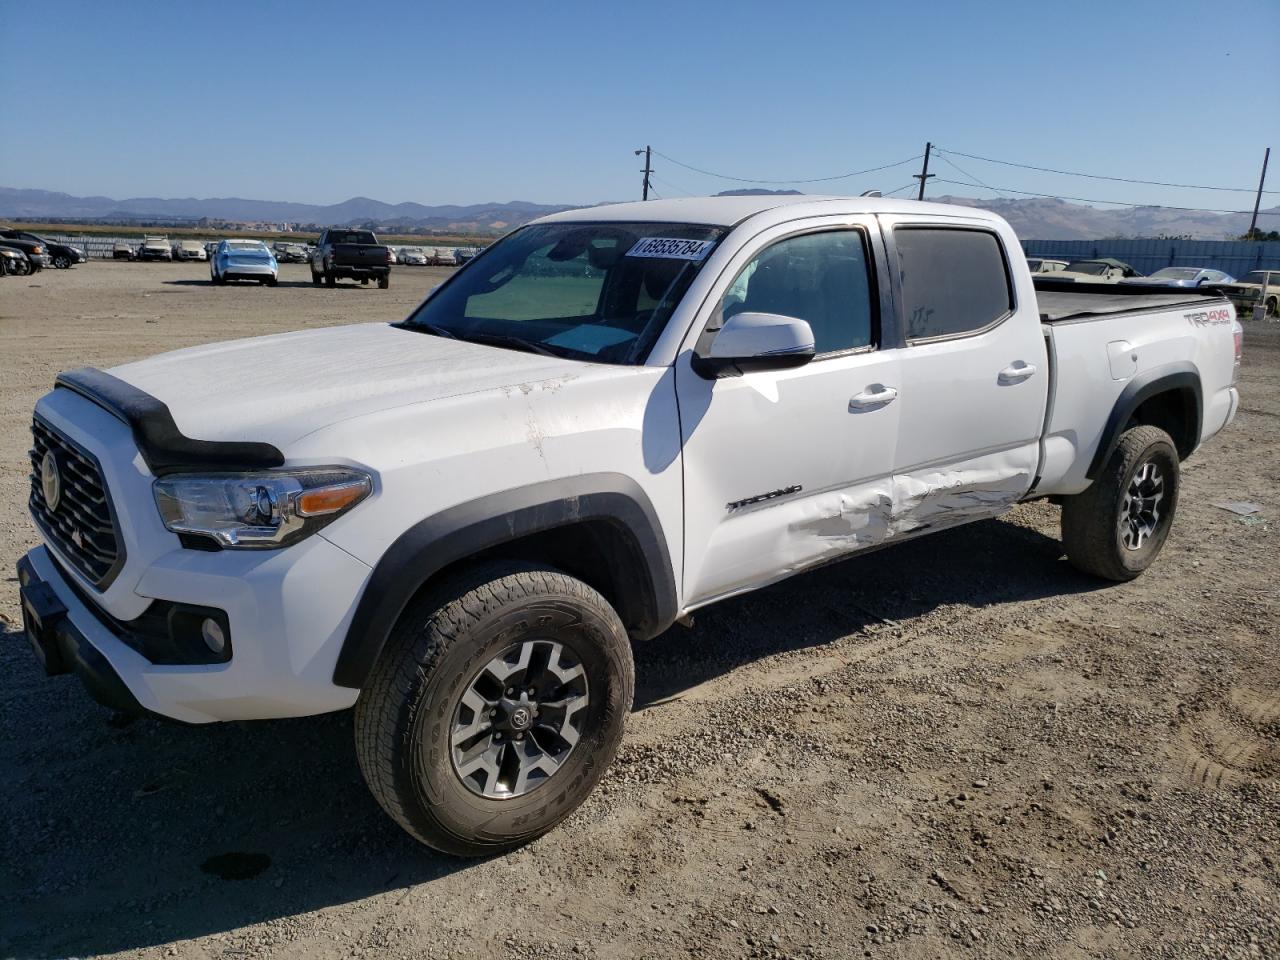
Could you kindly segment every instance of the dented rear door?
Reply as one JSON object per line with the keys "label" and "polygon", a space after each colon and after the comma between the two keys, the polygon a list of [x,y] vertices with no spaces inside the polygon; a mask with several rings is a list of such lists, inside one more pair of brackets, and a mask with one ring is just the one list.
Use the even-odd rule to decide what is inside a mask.
{"label": "dented rear door", "polygon": [[900,423],[894,470],[892,536],[940,528],[1003,512],[1029,491],[1037,471],[1049,380],[1047,356],[1029,273],[1021,267],[1020,250],[1011,231],[988,222],[936,217],[925,223],[901,217],[882,218],[893,268],[901,338]]}

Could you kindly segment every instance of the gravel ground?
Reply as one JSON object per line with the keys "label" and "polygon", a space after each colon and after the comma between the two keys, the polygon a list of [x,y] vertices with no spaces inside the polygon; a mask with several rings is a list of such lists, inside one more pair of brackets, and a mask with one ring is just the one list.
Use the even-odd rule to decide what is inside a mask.
{"label": "gravel ground", "polygon": [[[1186,465],[1179,518],[1160,562],[1134,584],[1105,585],[1076,574],[1060,555],[1057,508],[1043,504],[825,569],[700,612],[695,624],[636,647],[638,697],[620,757],[595,795],[561,828],[516,853],[483,862],[455,861],[416,847],[376,807],[356,772],[350,715],[197,728],[111,716],[69,678],[43,679],[20,635],[12,563],[35,539],[24,513],[29,410],[60,368],[109,365],[189,343],[405,314],[444,270],[397,268],[390,288],[312,289],[301,266],[285,266],[279,288],[211,288],[203,265],[95,264],[0,283],[0,647],[4,846],[0,862],[0,956],[605,958],[648,957],[1274,956],[1280,953],[1280,548],[1280,326],[1248,329],[1239,418]],[[1253,500],[1262,511],[1245,519],[1210,505],[1216,500]]]}

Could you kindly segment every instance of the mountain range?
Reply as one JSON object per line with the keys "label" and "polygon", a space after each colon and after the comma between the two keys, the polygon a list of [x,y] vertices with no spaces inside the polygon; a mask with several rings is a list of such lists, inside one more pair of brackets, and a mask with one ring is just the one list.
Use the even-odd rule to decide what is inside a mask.
{"label": "mountain range", "polygon": [[[410,229],[488,235],[497,234],[541,216],[581,206],[514,201],[461,205],[428,205],[411,202],[392,204],[360,196],[332,205],[234,198],[132,198],[120,200],[100,196],[80,197],[51,191],[0,187],[0,218],[106,221],[153,219],[288,222],[323,225],[371,224],[378,229]],[[1106,209],[1054,199],[980,199],[946,196],[930,200],[988,209],[1006,218],[1021,237],[1041,240],[1134,237],[1173,237],[1199,239],[1224,239],[1239,236],[1248,228],[1249,214],[1221,214],[1156,207]],[[1280,207],[1270,208],[1258,223],[1263,230],[1280,228]],[[775,191],[745,190],[725,194],[769,194]],[[793,194],[797,191],[776,191],[780,194]]]}

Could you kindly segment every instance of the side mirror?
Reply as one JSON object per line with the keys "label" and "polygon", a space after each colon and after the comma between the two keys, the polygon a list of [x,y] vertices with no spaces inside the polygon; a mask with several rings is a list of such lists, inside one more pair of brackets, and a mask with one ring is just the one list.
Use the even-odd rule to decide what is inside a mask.
{"label": "side mirror", "polygon": [[729,317],[715,336],[706,355],[694,355],[692,368],[703,378],[714,379],[742,372],[794,368],[808,363],[815,356],[815,341],[811,326],[802,319],[769,313],[743,312]]}

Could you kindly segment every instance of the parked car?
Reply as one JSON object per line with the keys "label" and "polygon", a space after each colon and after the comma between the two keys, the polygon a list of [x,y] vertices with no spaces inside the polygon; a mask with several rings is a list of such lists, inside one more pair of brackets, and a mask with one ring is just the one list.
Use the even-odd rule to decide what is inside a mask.
{"label": "parked car", "polygon": [[[1241,328],[1228,301],[1193,290],[1128,291],[1124,309],[1108,291],[1037,291],[1012,228],[987,210],[891,199],[766,196],[654,201],[561,212],[516,229],[442,284],[402,323],[339,326],[196,347],[112,369],[64,372],[35,408],[30,509],[42,541],[17,564],[25,631],[47,674],[76,672],[103,703],[195,723],[309,715],[353,707],[358,764],[379,804],[415,839],[455,855],[494,855],[554,828],[592,792],[617,751],[634,694],[633,644],[658,635],[695,610],[844,557],[998,515],[1027,499],[1061,502],[1064,552],[1075,567],[1104,580],[1131,581],[1157,560],[1175,519],[1182,462],[1235,416]],[[329,231],[320,250],[376,246],[361,232]]]}
{"label": "parked car", "polygon": [[219,241],[207,241],[203,244],[207,259],[211,260],[217,249]]}
{"label": "parked car", "polygon": [[403,247],[398,250],[397,259],[398,263],[406,265],[428,265],[428,258],[424,250],[419,247]]}
{"label": "parked car", "polygon": [[455,251],[455,257],[457,265],[463,265],[476,257],[478,251],[474,248],[457,248]]}
{"label": "parked car", "polygon": [[256,281],[261,284],[275,286],[278,281],[278,263],[271,251],[262,241],[246,239],[225,239],[220,241],[210,264],[211,282],[219,285],[238,280]]}
{"label": "parked car", "polygon": [[278,262],[286,263],[302,263],[308,260],[305,248],[301,244],[293,243],[279,242],[272,245],[273,252]]}
{"label": "parked car", "polygon": [[380,288],[385,289],[389,287],[390,267],[393,257],[389,248],[378,243],[376,236],[371,231],[342,228],[332,228],[322,232],[311,259],[311,277],[314,284],[324,283],[332,288],[340,278],[358,279],[365,285],[371,279],[376,279]]}
{"label": "parked car", "polygon": [[85,262],[87,258],[83,249],[56,241],[52,241],[32,233],[11,228],[0,228],[0,240],[19,240],[42,247],[47,260],[46,266],[51,265],[59,269],[67,269],[76,264]]}
{"label": "parked car", "polygon": [[1027,260],[1028,267],[1033,274],[1052,273],[1064,270],[1068,265],[1068,261],[1047,258],[1035,257],[1028,257]]}
{"label": "parked car", "polygon": [[1229,298],[1243,316],[1251,316],[1255,306],[1262,306],[1265,317],[1272,318],[1280,317],[1280,270],[1258,270],[1250,272],[1240,279],[1213,285],[1212,289]]}
{"label": "parked car", "polygon": [[202,242],[195,240],[181,240],[174,244],[172,251],[175,259],[189,261],[204,261],[208,259],[208,255]]}
{"label": "parked car", "polygon": [[438,266],[454,266],[458,264],[454,250],[451,248],[438,247],[433,250],[430,260],[431,265]]}
{"label": "parked car", "polygon": [[1171,266],[1162,268],[1147,276],[1123,280],[1123,283],[1136,285],[1192,288],[1207,284],[1232,282],[1233,278],[1225,272],[1209,268]]}
{"label": "parked car", "polygon": [[25,252],[17,248],[6,246],[0,241],[0,276],[19,275],[27,275],[31,269]]}
{"label": "parked car", "polygon": [[124,241],[117,241],[113,244],[112,253],[112,260],[127,260],[132,261],[135,257],[135,250],[132,245]]}
{"label": "parked car", "polygon": [[173,257],[172,247],[168,238],[163,236],[144,236],[142,243],[136,250],[135,259],[142,261],[165,260],[171,261]]}
{"label": "parked car", "polygon": [[43,240],[35,239],[28,239],[15,230],[6,229],[0,231],[0,243],[11,248],[21,250],[27,258],[29,271],[33,273],[51,265],[52,261]]}
{"label": "parked car", "polygon": [[1051,273],[1049,278],[1056,281],[1098,283],[1118,283],[1122,280],[1144,276],[1143,274],[1130,265],[1112,258],[1097,258],[1097,259],[1073,261],[1067,264],[1065,268]]}

